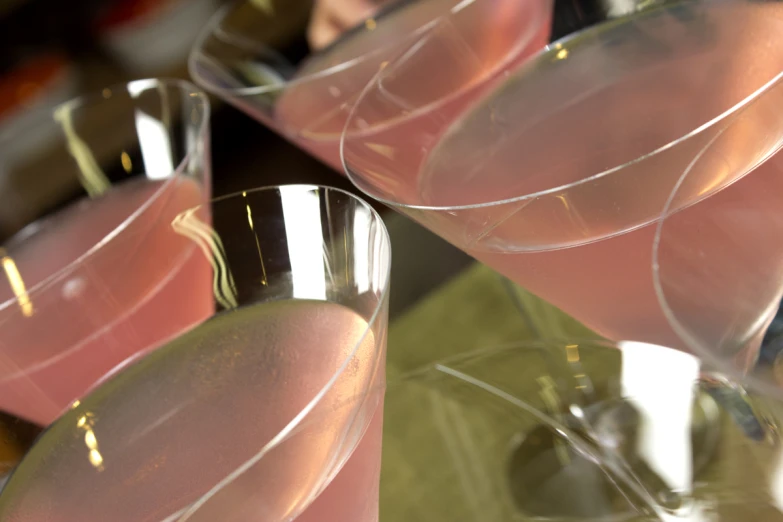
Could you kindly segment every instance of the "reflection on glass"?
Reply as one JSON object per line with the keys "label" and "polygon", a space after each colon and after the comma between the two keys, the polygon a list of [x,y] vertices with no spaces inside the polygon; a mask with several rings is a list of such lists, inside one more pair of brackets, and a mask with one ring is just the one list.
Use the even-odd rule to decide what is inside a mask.
{"label": "reflection on glass", "polygon": [[[604,337],[616,340],[637,340],[689,350],[662,314],[650,274],[656,225],[679,178],[707,145],[715,141],[713,154],[703,160],[699,178],[681,189],[677,205],[687,206],[703,200],[706,192],[731,195],[737,182],[781,143],[774,121],[779,97],[770,87],[778,80],[783,49],[777,43],[783,27],[783,4],[740,0],[689,1],[663,5],[593,27],[555,43],[523,64],[508,64],[501,70],[502,83],[467,109],[453,114],[429,113],[430,100],[460,96],[460,86],[450,80],[453,76],[482,70],[469,52],[455,52],[470,34],[470,24],[459,25],[459,12],[442,19],[413,50],[391,61],[374,79],[354,105],[343,136],[343,156],[350,179],[368,195],[393,206],[536,295],[552,303]],[[420,121],[403,134],[394,133],[394,122],[421,113]],[[744,107],[756,101],[767,108],[751,118],[740,117]],[[420,78],[437,69],[428,90],[420,89]]]}
{"label": "reflection on glass", "polygon": [[[211,259],[218,307],[210,319],[149,354],[120,366],[89,394],[79,400],[43,434],[23,460],[0,495],[0,519],[39,520],[53,517],[64,520],[238,522],[258,519],[309,522],[364,522],[377,519],[390,255],[388,235],[379,216],[363,201],[339,190],[312,186],[286,186],[242,192],[186,211],[176,217],[166,239],[190,240]],[[303,284],[320,279],[319,296],[303,293]],[[361,255],[366,260],[358,267],[353,261]]]}
{"label": "reflection on glass", "polygon": [[305,299],[325,299],[327,279],[323,271],[328,268],[325,258],[321,239],[322,231],[320,200],[318,194],[309,192],[283,192],[281,196],[282,211],[285,221],[287,244],[292,260],[291,273],[294,297]]}
{"label": "reflection on glass", "polygon": [[153,179],[164,179],[174,168],[174,161],[171,155],[171,150],[169,146],[167,137],[168,131],[167,127],[161,122],[141,112],[137,112],[136,117],[136,125],[141,145],[142,154],[144,165],[148,178]]}
{"label": "reflection on glass", "polygon": [[[9,160],[0,174],[5,204],[0,207],[0,413],[0,443],[0,453],[11,447],[14,455],[0,471],[4,476],[18,458],[15,448],[25,446],[28,423],[44,428],[122,361],[146,352],[207,318],[213,311],[208,263],[185,237],[172,237],[170,224],[175,215],[209,198],[208,140],[209,103],[204,94],[186,82],[147,80],[106,88],[99,93],[66,102],[52,111],[27,120],[27,125],[0,135],[0,157]],[[164,162],[148,159],[163,150],[171,152]],[[95,461],[103,453],[95,447]]]}
{"label": "reflection on glass", "polygon": [[210,263],[213,275],[212,292],[217,303],[226,310],[238,307],[236,285],[230,270],[226,263],[226,254],[221,239],[207,222],[201,220],[198,215],[198,209],[190,209],[176,216],[172,222],[172,227],[174,231],[190,240],[196,244]]}
{"label": "reflection on glass", "polygon": [[[693,384],[699,380],[699,361],[682,353],[657,349],[653,346],[640,343],[624,343],[623,348],[623,364],[620,378],[622,394],[635,406],[641,428],[638,434],[638,453],[656,474],[674,490],[686,495],[690,494],[693,481],[692,463],[690,457],[692,453],[690,434],[695,390]],[[661,375],[666,375],[666,386],[660,386]]]}
{"label": "reflection on glass", "polygon": [[[440,362],[390,383],[387,393],[381,514],[384,520],[551,520],[566,521],[655,520],[701,522],[748,520],[783,521],[777,484],[783,474],[778,429],[783,409],[780,403],[754,394],[743,394],[690,355],[657,346],[630,342],[617,344],[591,341],[563,343],[532,343],[485,350]],[[766,437],[758,438],[747,427],[750,418],[764,429]],[[743,403],[747,417],[737,415],[737,400]]]}
{"label": "reflection on glass", "polygon": [[[657,227],[652,265],[655,288],[664,315],[685,346],[738,380],[767,393],[782,397],[779,305],[783,292],[783,214],[779,198],[783,184],[783,114],[777,109],[783,100],[783,71],[764,85],[724,123],[720,133],[702,147],[678,179],[669,195],[664,218]],[[727,187],[715,187],[711,179],[722,170],[737,172]],[[697,204],[685,205],[694,188],[705,187]]]}
{"label": "reflection on glass", "polygon": [[23,279],[13,258],[7,255],[5,249],[0,248],[0,261],[11,289],[16,299],[23,316],[28,317],[33,316],[34,309],[28,293]]}
{"label": "reflection on glass", "polygon": [[[366,85],[386,63],[429,37],[428,32],[441,17],[450,13],[463,12],[463,20],[470,20],[471,28],[461,34],[465,41],[447,51],[473,57],[482,67],[482,72],[468,71],[448,75],[465,90],[465,100],[475,98],[484,83],[491,82],[503,66],[522,59],[548,42],[551,2],[547,0],[518,1],[514,0],[399,0],[388,3],[370,19],[345,33],[335,42],[294,65],[276,49],[284,49],[292,43],[281,37],[281,25],[303,9],[302,17],[306,22],[308,5],[300,7],[281,0],[269,2],[274,8],[260,8],[258,3],[247,0],[234,3],[217,14],[195,46],[190,59],[190,73],[198,84],[238,107],[339,172],[343,172],[338,143],[350,110]],[[432,61],[427,72],[419,77],[417,88],[423,94],[431,92],[438,81],[433,71],[439,70],[437,62]],[[411,117],[397,122],[398,133],[404,135],[409,127],[418,125],[418,119]],[[433,103],[432,111],[451,110]]]}

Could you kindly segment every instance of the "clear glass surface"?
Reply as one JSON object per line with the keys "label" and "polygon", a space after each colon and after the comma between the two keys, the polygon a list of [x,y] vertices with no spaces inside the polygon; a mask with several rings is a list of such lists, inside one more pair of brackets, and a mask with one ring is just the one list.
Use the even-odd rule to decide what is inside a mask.
{"label": "clear glass surface", "polygon": [[127,363],[73,406],[40,437],[0,493],[0,519],[7,520],[216,521],[279,520],[361,522],[377,520],[390,256],[389,238],[380,217],[363,201],[337,189],[293,185],[242,192],[187,211],[174,218],[168,234],[190,241],[208,258],[216,312],[208,321],[142,358]]}
{"label": "clear glass surface", "polygon": [[416,44],[438,20],[449,13],[462,13],[458,19],[467,22],[455,29],[463,41],[442,51],[481,65],[481,73],[472,70],[468,76],[434,62],[429,63],[429,69],[416,80],[416,88],[424,93],[439,88],[439,77],[442,71],[465,89],[474,90],[493,79],[504,66],[517,62],[543,46],[550,38],[551,0],[399,0],[387,3],[371,18],[348,32],[328,47],[310,55],[300,63],[293,63],[274,49],[284,46],[279,33],[284,13],[291,13],[293,8],[281,2],[261,3],[247,0],[231,4],[216,15],[194,48],[190,61],[190,74],[200,86],[233,104],[338,171],[343,172],[339,154],[339,142],[349,111],[364,87],[388,62]]}
{"label": "clear glass surface", "polygon": [[[145,352],[205,319],[213,312],[208,264],[192,241],[169,235],[171,219],[186,209],[209,200],[210,184],[209,145],[209,104],[205,94],[188,82],[150,79],[106,88],[100,92],[64,103],[52,112],[33,114],[0,137],[0,191],[3,195],[0,221],[0,411],[45,427],[107,372],[127,358]],[[0,448],[7,443],[2,418],[0,422]]]}
{"label": "clear glass surface", "polygon": [[[654,283],[664,314],[687,347],[712,364],[758,390],[783,398],[783,374],[780,331],[781,318],[776,318],[783,289],[783,206],[779,199],[783,185],[783,155],[779,152],[783,139],[783,117],[777,109],[783,101],[783,75],[783,70],[719,126],[719,131],[700,151],[679,179],[668,201],[665,217],[657,227],[653,264]],[[730,185],[713,187],[711,181],[720,173],[735,173]],[[698,188],[702,189],[696,201],[691,201]]]}
{"label": "clear glass surface", "polygon": [[779,430],[783,408],[780,402],[748,393],[707,369],[693,355],[657,346],[631,342],[614,344],[595,340],[522,344],[489,349],[442,361],[389,383],[386,401],[381,496],[381,520],[442,522],[451,521],[671,521],[706,522],[750,520],[769,522],[783,520],[783,494],[780,487],[783,470]]}
{"label": "clear glass surface", "polygon": [[[510,64],[497,74],[504,82],[483,95],[463,90],[453,77],[482,71],[483,62],[471,60],[471,52],[448,52],[466,43],[458,12],[442,19],[405,55],[389,63],[367,87],[352,109],[342,140],[342,155],[349,177],[363,192],[405,213],[523,287],[565,311],[607,339],[640,341],[686,349],[661,312],[650,272],[655,229],[674,186],[702,149],[721,135],[737,113],[779,75],[783,48],[777,45],[783,26],[783,4],[736,0],[693,0],[662,5],[593,26],[555,43],[522,64]],[[755,167],[761,146],[740,138],[710,179],[680,195],[683,203],[698,200],[704,192],[718,192]],[[434,62],[439,70],[425,90],[419,86]],[[400,134],[394,125],[403,118],[416,120]],[[764,136],[764,146],[774,147],[779,135]],[[733,132],[758,136],[744,125]],[[442,100],[455,100],[453,112]]]}

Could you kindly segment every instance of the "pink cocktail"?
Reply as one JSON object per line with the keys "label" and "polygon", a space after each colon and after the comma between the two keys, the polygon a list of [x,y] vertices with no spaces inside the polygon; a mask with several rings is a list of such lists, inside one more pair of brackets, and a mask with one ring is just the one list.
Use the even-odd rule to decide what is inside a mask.
{"label": "pink cocktail", "polygon": [[[498,271],[611,339],[634,339],[668,346],[683,347],[660,311],[651,276],[652,247],[656,224],[678,179],[710,143],[715,148],[697,181],[680,190],[678,206],[693,204],[715,193],[734,190],[732,183],[777,152],[783,135],[771,133],[763,116],[741,117],[742,108],[779,74],[783,50],[776,44],[783,29],[783,9],[779,4],[721,0],[716,2],[679,3],[604,24],[554,44],[527,64],[505,70],[508,80],[457,118],[433,116],[403,139],[387,132],[388,122],[418,108],[416,97],[408,94],[417,83],[416,66],[433,62],[429,54],[439,54],[442,70],[462,70],[473,65],[464,56],[458,60],[439,50],[458,40],[444,21],[443,37],[422,44],[415,54],[386,66],[356,104],[343,138],[344,158],[351,179],[370,195],[391,204]],[[440,96],[451,96],[455,89],[443,81]]]}
{"label": "pink cocktail", "polygon": [[[4,214],[3,229],[16,233],[6,240],[0,258],[2,277],[0,284],[0,411],[45,426],[124,360],[140,355],[209,317],[213,309],[209,263],[193,243],[172,233],[172,222],[179,213],[209,198],[208,131],[208,103],[204,95],[188,84],[145,80],[105,90],[101,95],[67,103],[29,132],[50,136],[44,144],[15,156],[6,178],[19,189],[8,197],[20,212]],[[0,149],[13,149],[17,138],[0,141]]]}
{"label": "pink cocktail", "polygon": [[[66,520],[158,521],[171,520],[208,521],[286,520],[350,522],[377,521],[390,255],[389,239],[380,217],[365,203],[342,191],[314,186],[285,186],[239,193],[178,215],[171,231],[210,255],[215,295],[220,308],[209,320],[122,369],[79,401],[45,432],[21,463],[0,496],[0,518],[34,521],[56,518]],[[66,483],[55,479],[67,470],[70,478]]]}
{"label": "pink cocktail", "polygon": [[[702,151],[680,178],[672,191],[664,216],[656,228],[652,264],[654,288],[665,317],[685,346],[713,365],[754,390],[779,399],[783,397],[783,361],[780,331],[780,303],[783,296],[783,207],[779,198],[783,191],[783,113],[778,109],[783,101],[783,70],[777,79],[758,92],[735,116],[731,125]],[[682,205],[694,187],[705,186],[713,176],[714,170],[731,159],[729,150],[741,150],[756,161],[752,168],[730,186],[713,194],[693,205]]]}
{"label": "pink cocktail", "polygon": [[[241,3],[218,14],[193,51],[190,66],[191,74],[200,85],[238,107],[339,172],[343,172],[339,149],[340,137],[351,109],[365,87],[387,63],[415,51],[422,41],[434,41],[430,31],[440,19],[458,13],[459,26],[441,29],[461,34],[460,44],[438,51],[469,58],[478,66],[460,70],[440,67],[438,59],[417,65],[421,72],[412,88],[419,97],[427,98],[447,80],[464,93],[452,100],[434,99],[428,110],[436,114],[450,114],[461,106],[455,102],[479,96],[502,71],[542,48],[549,41],[551,6],[550,0],[402,0],[390,3],[374,17],[346,34],[326,49],[313,54],[297,66],[291,65],[271,48],[264,36],[276,33],[269,28],[274,19],[251,2]],[[422,123],[416,114],[404,114],[394,124],[394,131],[403,138]]]}

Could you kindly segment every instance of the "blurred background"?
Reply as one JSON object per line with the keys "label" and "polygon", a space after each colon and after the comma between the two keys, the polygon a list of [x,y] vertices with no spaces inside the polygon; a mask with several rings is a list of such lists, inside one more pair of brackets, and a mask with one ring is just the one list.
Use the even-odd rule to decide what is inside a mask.
{"label": "blurred background", "polygon": [[[0,134],[24,128],[25,120],[50,112],[54,106],[82,94],[95,92],[114,84],[145,77],[168,77],[188,79],[187,63],[188,53],[203,27],[226,0],[74,0],[70,2],[51,0],[0,0],[0,127]],[[217,196],[259,186],[287,183],[325,184],[354,191],[348,180],[303,152],[239,111],[212,97],[212,115],[213,192]],[[408,220],[379,207],[385,217],[395,244],[395,270],[399,275],[391,307],[393,316],[469,264],[468,257]],[[312,8],[312,0],[256,0],[260,8],[274,13],[275,23],[264,29],[264,39],[294,64],[310,52],[305,35]],[[420,263],[421,259],[433,256],[436,262]]]}
{"label": "blurred background", "polygon": [[[33,112],[48,111],[56,104],[84,93],[94,92],[113,84],[139,78],[154,77],[187,78],[187,56],[199,32],[224,1],[218,0],[77,0],[68,3],[51,0],[0,0],[0,112],[0,131],[22,126],[21,122]],[[252,176],[253,185],[282,182],[329,180],[345,186],[346,182],[314,161],[283,144],[260,125],[213,100],[214,116],[213,136],[214,140],[216,193],[247,188],[247,176]],[[269,35],[270,43],[295,62],[308,52],[304,35],[312,3],[307,0],[257,0],[274,11],[277,24]],[[255,152],[249,157],[247,148],[251,143]],[[253,160],[264,157],[260,163]]]}

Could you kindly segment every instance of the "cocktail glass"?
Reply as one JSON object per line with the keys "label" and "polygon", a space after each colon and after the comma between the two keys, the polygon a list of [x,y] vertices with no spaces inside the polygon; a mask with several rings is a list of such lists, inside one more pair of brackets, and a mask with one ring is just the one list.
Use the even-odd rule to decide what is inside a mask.
{"label": "cocktail glass", "polygon": [[[353,107],[342,140],[342,154],[349,177],[363,192],[405,213],[539,297],[545,299],[605,337],[685,348],[660,310],[650,271],[655,226],[677,181],[706,145],[723,133],[733,114],[779,74],[783,48],[776,44],[783,29],[783,7],[780,3],[733,0],[695,1],[669,4],[592,27],[549,46],[538,56],[498,74],[507,79],[488,96],[465,95],[450,73],[481,68],[469,52],[449,53],[461,40],[449,16],[441,21],[414,47],[380,71]],[[744,144],[735,148],[708,184],[683,195],[683,204],[697,200],[702,192],[727,186],[750,170],[758,159]],[[442,111],[442,100],[468,97],[473,105],[461,112]],[[417,87],[433,62],[440,70],[426,90]],[[400,117],[417,121],[402,134],[393,130]]]}
{"label": "cocktail glass", "polygon": [[[777,199],[783,186],[783,117],[775,110],[783,99],[783,67],[781,72],[720,123],[719,131],[699,152],[679,179],[669,199],[655,238],[653,270],[655,288],[665,316],[686,347],[738,382],[777,398],[783,397],[783,357],[781,353],[780,318],[776,318],[783,289],[783,210]],[[734,172],[730,184],[712,184],[719,175]]]}
{"label": "cocktail glass", "polygon": [[637,521],[646,520],[689,521],[783,520],[780,474],[783,461],[777,427],[783,418],[782,403],[751,394],[736,400],[731,383],[706,370],[698,358],[680,351],[636,342],[613,343],[594,341],[537,342],[486,349],[442,361],[389,383],[386,400],[380,518],[393,522],[406,520],[451,521]]}
{"label": "cocktail glass", "polygon": [[1,263],[0,284],[0,411],[45,427],[110,370],[127,358],[146,352],[212,315],[209,265],[190,240],[169,235],[169,222],[182,211],[209,200],[209,105],[206,95],[186,81],[139,80],[62,104],[52,113],[34,115],[0,138],[0,189],[4,200],[0,209]]}
{"label": "cocktail glass", "polygon": [[[275,50],[288,43],[281,34],[282,19],[292,16],[299,4],[289,5],[288,1],[258,2],[247,0],[229,5],[217,14],[197,43],[190,58],[190,73],[198,84],[252,116],[339,172],[343,172],[339,154],[340,137],[350,110],[362,90],[385,64],[418,42],[439,19],[450,13],[449,20],[459,24],[452,28],[457,46],[440,49],[444,53],[469,60],[475,66],[467,70],[444,68],[437,62],[430,62],[428,73],[417,78],[415,88],[424,93],[439,89],[443,73],[462,90],[477,93],[490,84],[505,67],[520,61],[545,45],[550,36],[551,0],[400,0],[386,4],[378,13],[341,37],[338,41],[295,64]],[[395,126],[401,137],[416,128],[417,121],[403,116]],[[306,18],[309,6],[302,15]]]}
{"label": "cocktail glass", "polygon": [[281,186],[238,193],[185,212],[169,222],[168,234],[186,239],[206,254],[212,266],[216,312],[208,321],[141,359],[128,364],[79,401],[41,436],[11,477],[0,497],[0,519],[18,520],[207,521],[289,520],[351,522],[377,520],[390,254],[389,238],[381,220],[368,204],[340,190],[311,186]]}

